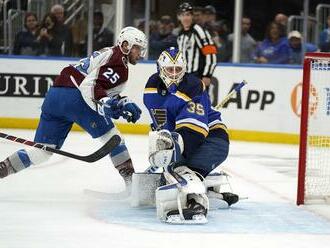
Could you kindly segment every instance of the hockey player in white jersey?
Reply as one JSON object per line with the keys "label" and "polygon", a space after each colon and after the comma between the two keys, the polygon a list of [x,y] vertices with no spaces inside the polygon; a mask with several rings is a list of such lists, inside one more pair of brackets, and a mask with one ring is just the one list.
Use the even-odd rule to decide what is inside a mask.
{"label": "hockey player in white jersey", "polygon": [[[125,86],[128,78],[128,63],[136,64],[138,60],[144,56],[147,45],[146,37],[144,33],[133,27],[127,27],[122,29],[118,37],[117,45],[113,47],[107,47],[99,51],[95,51],[91,56],[83,59],[77,64],[68,66],[64,68],[56,79],[54,84],[48,91],[42,106],[42,111],[38,127],[35,136],[34,141],[38,143],[42,143],[52,147],[61,148],[73,124],[76,123],[89,133],[94,138],[98,138],[101,142],[105,143],[114,135],[120,135],[117,129],[114,125],[112,119],[124,118],[129,122],[135,123],[140,117],[141,111],[139,107],[127,97],[119,95]],[[0,163],[0,178],[2,178],[22,170],[30,166],[42,163],[49,159],[51,153],[36,149],[21,149],[10,156]],[[134,170],[130,156],[122,137],[122,141],[109,155],[114,165],[124,179],[126,184],[130,184],[132,175]]]}

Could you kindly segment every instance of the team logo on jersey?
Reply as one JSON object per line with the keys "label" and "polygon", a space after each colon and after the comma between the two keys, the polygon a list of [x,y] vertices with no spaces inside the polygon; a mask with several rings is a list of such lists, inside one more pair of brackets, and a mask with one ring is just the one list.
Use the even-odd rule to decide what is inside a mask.
{"label": "team logo on jersey", "polygon": [[151,112],[153,119],[154,122],[157,127],[157,128],[161,129],[167,122],[167,110],[165,109],[151,109]]}
{"label": "team logo on jersey", "polygon": [[166,89],[162,89],[161,91],[161,95],[164,96],[167,94],[167,90]]}

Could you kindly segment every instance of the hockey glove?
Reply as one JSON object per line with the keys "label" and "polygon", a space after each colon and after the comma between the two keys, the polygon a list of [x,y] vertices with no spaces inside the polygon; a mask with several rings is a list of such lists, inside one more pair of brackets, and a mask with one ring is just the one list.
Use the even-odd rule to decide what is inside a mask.
{"label": "hockey glove", "polygon": [[98,104],[98,113],[103,116],[108,124],[111,123],[111,119],[119,119],[119,118],[121,115],[121,110],[118,106],[119,100],[116,98],[105,97],[100,100],[100,104]]}
{"label": "hockey glove", "polygon": [[149,132],[149,161],[152,166],[161,167],[166,167],[172,163],[178,160],[178,159],[182,153],[184,147],[182,138],[180,134],[173,132],[172,133],[167,130],[161,130],[159,131],[155,131]]}
{"label": "hockey glove", "polygon": [[119,100],[118,105],[121,111],[121,116],[129,122],[131,122],[135,123],[140,117],[142,112],[140,108],[135,103],[130,101],[128,98],[129,97],[123,97]]}

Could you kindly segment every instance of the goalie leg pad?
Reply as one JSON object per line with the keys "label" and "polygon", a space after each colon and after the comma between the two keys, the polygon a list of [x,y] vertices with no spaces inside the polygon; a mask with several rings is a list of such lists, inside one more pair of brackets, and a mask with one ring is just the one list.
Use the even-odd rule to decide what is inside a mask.
{"label": "goalie leg pad", "polygon": [[229,180],[229,175],[226,173],[222,171],[219,173],[215,173],[209,174],[206,178],[205,176],[204,184],[207,189],[209,188],[213,188],[215,191],[219,192],[225,188],[229,188],[226,190],[230,190],[231,192],[231,186]]}

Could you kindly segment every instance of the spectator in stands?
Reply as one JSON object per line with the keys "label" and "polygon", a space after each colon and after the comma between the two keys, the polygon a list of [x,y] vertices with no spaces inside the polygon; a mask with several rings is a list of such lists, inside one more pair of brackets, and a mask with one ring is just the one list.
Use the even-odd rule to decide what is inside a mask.
{"label": "spectator in stands", "polygon": [[194,7],[193,12],[193,19],[195,23],[203,27],[204,25],[204,8],[199,6],[195,6],[197,7]]}
{"label": "spectator in stands", "polygon": [[208,30],[212,37],[213,37],[217,34],[215,34],[216,24],[216,10],[212,5],[208,5],[204,7],[204,13],[203,17],[204,21],[204,25],[201,27],[203,27],[207,30]]}
{"label": "spectator in stands", "polygon": [[[243,17],[242,20],[241,34],[240,53],[240,62],[243,63],[250,63],[254,62],[252,56],[257,44],[253,37],[249,34],[249,32],[251,25],[251,19],[248,17]],[[232,55],[233,43],[234,35],[233,33],[228,35],[228,42],[229,44],[228,49],[231,55],[230,61],[231,60],[232,62]]]}
{"label": "spectator in stands", "polygon": [[258,63],[283,64],[288,64],[290,61],[290,49],[287,37],[281,37],[281,28],[279,24],[272,21],[267,27],[266,33],[266,37],[257,47],[254,53],[253,57],[255,62]]}
{"label": "spectator in stands", "polygon": [[59,30],[57,27],[57,20],[56,18],[53,14],[49,13],[47,14],[46,14],[41,24],[38,37],[37,39],[40,45],[39,46],[39,55],[52,56],[62,56],[62,47],[63,41],[62,37],[59,32]]}
{"label": "spectator in stands", "polygon": [[25,14],[24,24],[25,30],[18,32],[15,38],[13,50],[13,54],[18,55],[36,55],[38,54],[39,42],[37,41],[38,33],[37,35],[38,27],[38,23],[36,14],[29,12]]}
{"label": "spectator in stands", "polygon": [[204,23],[203,27],[209,32],[211,36],[213,41],[217,47],[217,62],[227,62],[229,59],[228,43],[227,39],[228,33],[228,28],[227,24],[225,20],[221,20],[217,21],[216,18],[216,10],[212,5],[208,5],[204,7]]}
{"label": "spectator in stands", "polygon": [[320,39],[319,45],[321,52],[330,52],[330,16],[328,16],[327,21],[327,25],[328,27],[323,30],[320,34],[320,36],[319,41]]}
{"label": "spectator in stands", "polygon": [[287,34],[287,28],[288,20],[288,16],[282,13],[278,13],[274,18],[274,22],[275,22],[280,25],[281,32],[281,36],[286,36]]}
{"label": "spectator in stands", "polygon": [[291,54],[290,63],[293,64],[302,64],[303,58],[303,52],[317,52],[318,50],[318,48],[313,44],[305,42],[303,42],[303,38],[300,32],[295,30],[293,31],[291,31],[288,35],[289,45],[291,50]]}
{"label": "spectator in stands", "polygon": [[214,29],[212,34],[212,38],[214,42],[217,47],[217,62],[228,62],[230,57],[230,51],[228,41],[228,36],[227,31],[225,26],[225,22],[222,20],[218,21],[216,21],[214,25]]}
{"label": "spectator in stands", "polygon": [[71,28],[73,41],[72,50],[72,56],[75,57],[81,57],[86,56],[86,39],[88,26],[88,22],[83,12],[82,16],[81,14],[77,15],[75,20]]}
{"label": "spectator in stands", "polygon": [[63,56],[71,56],[72,52],[72,47],[73,43],[72,39],[72,33],[70,27],[69,27],[64,23],[65,21],[64,10],[63,6],[59,4],[56,4],[51,7],[51,13],[56,17],[58,33],[61,38],[63,43],[62,52],[61,52]]}
{"label": "spectator in stands", "polygon": [[[94,20],[93,39],[93,51],[99,50],[105,47],[109,47],[113,46],[114,42],[114,35],[108,28],[104,27],[104,17],[102,11],[98,10],[97,9],[94,13]],[[86,39],[86,45],[87,43],[87,37]]]}
{"label": "spectator in stands", "polygon": [[172,32],[174,28],[174,23],[171,17],[167,15],[163,15],[158,23],[158,30],[151,33],[149,41],[149,59],[153,60],[158,58],[161,52],[170,47],[177,46],[177,42],[176,40],[177,38]]}
{"label": "spectator in stands", "polygon": [[216,21],[216,11],[215,7],[211,5],[208,5],[204,7],[204,21],[207,23],[211,23]]}

